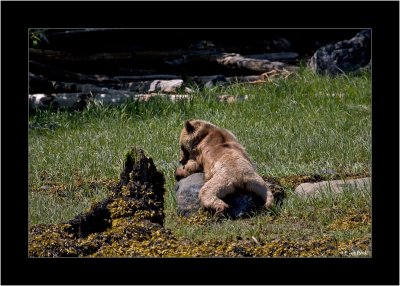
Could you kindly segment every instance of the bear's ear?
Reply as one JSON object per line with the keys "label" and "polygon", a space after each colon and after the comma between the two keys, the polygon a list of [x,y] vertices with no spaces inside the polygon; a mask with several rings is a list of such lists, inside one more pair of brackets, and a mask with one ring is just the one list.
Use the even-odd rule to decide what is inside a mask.
{"label": "bear's ear", "polygon": [[194,132],[195,128],[190,122],[191,121],[185,121],[185,129],[186,129],[188,133],[190,133]]}

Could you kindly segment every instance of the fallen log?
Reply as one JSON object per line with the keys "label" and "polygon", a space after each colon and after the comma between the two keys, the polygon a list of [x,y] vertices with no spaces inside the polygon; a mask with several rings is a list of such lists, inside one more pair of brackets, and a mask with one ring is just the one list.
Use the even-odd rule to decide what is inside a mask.
{"label": "fallen log", "polygon": [[273,61],[281,61],[283,62],[292,61],[296,60],[299,56],[299,54],[292,52],[281,52],[279,53],[268,53],[249,55],[245,55],[245,57],[253,59],[257,59]]}
{"label": "fallen log", "polygon": [[238,54],[225,54],[216,58],[216,62],[220,64],[229,68],[235,69],[246,70],[254,72],[259,72],[263,73],[268,72],[274,70],[284,70],[282,69],[290,70],[294,70],[297,68],[286,64],[281,62],[273,61],[258,59],[254,59],[245,57]]}
{"label": "fallen log", "polygon": [[53,108],[67,108],[78,109],[87,105],[91,101],[99,104],[112,105],[119,105],[127,102],[129,99],[134,100],[137,95],[135,93],[126,91],[121,91],[108,89],[108,90],[101,92],[81,92],[67,93],[45,94],[29,94],[29,105],[30,109]]}
{"label": "fallen log", "polygon": [[168,80],[181,79],[181,76],[173,74],[155,74],[151,75],[133,76],[114,76],[113,78],[116,80],[123,82],[137,81],[150,80]]}
{"label": "fallen log", "polygon": [[93,96],[89,93],[63,93],[61,94],[35,94],[29,95],[29,109],[31,110],[49,108],[57,108],[64,107],[62,108],[80,109],[85,106],[86,106],[89,100]]}
{"label": "fallen log", "polygon": [[262,78],[261,77],[260,75],[250,75],[248,76],[242,76],[228,77],[226,78],[227,80],[230,84],[235,83],[240,83],[253,82],[258,81]]}
{"label": "fallen log", "polygon": [[[178,65],[183,63],[182,58],[194,56],[192,57],[213,56],[211,55],[219,56],[225,54],[214,50],[189,50],[153,51],[117,52],[119,53],[98,53],[90,55],[78,55],[63,51],[29,48],[29,55],[31,60],[58,61],[85,62],[91,61],[126,60],[130,60],[134,58],[153,59],[162,59],[170,65]],[[296,59],[299,55],[293,52],[281,52],[279,53],[269,53],[245,55],[246,58],[276,61],[287,61]],[[170,58],[172,57],[178,57],[176,58]]]}
{"label": "fallen log", "polygon": [[48,93],[55,92],[55,90],[52,84],[49,80],[44,77],[40,75],[36,75],[32,73],[29,73],[29,93]]}
{"label": "fallen log", "polygon": [[230,84],[243,83],[262,83],[271,82],[275,79],[279,78],[283,78],[286,79],[294,75],[294,72],[289,71],[285,69],[279,70],[275,70],[275,69],[268,72],[266,72],[260,75],[254,76],[232,77],[228,77],[227,80]]}
{"label": "fallen log", "polygon": [[[49,62],[61,61],[63,62],[68,61],[78,63],[85,63],[90,62],[97,63],[100,61],[132,61],[146,63],[147,66],[152,65],[163,65],[173,67],[179,67],[183,68],[186,66],[200,63],[207,64],[217,64],[229,69],[244,70],[254,72],[267,72],[276,69],[280,69],[284,68],[288,70],[294,69],[294,67],[276,60],[288,61],[297,58],[298,54],[294,53],[268,53],[245,56],[238,54],[216,52],[215,50],[181,50],[159,51],[142,51],[118,53],[101,53],[90,55],[81,56],[61,51],[44,50],[30,48],[30,59]],[[163,79],[172,79],[173,75],[164,75]],[[124,75],[120,80],[131,80]]]}
{"label": "fallen log", "polygon": [[178,57],[184,55],[193,55],[195,56],[217,54],[214,50],[202,50],[198,51],[194,50],[184,50],[180,49],[157,51],[159,50],[147,51],[135,51],[129,52],[107,53],[99,53],[88,55],[81,55],[75,54],[68,52],[62,51],[41,49],[29,48],[29,56],[31,60],[48,61],[60,61],[64,62],[68,61],[73,62],[94,62],[102,60],[106,61],[113,60],[130,60],[140,58],[144,60],[154,60],[158,59],[161,61],[168,58],[173,57]]}
{"label": "fallen log", "polygon": [[61,93],[84,92],[101,92],[106,91],[109,89],[116,89],[123,90],[140,92],[144,92],[149,89],[150,85],[152,81],[139,82],[123,83],[101,83],[95,82],[95,84],[91,83],[68,82],[60,81],[50,80],[40,75],[36,75],[32,73],[29,73],[29,94],[42,93]]}
{"label": "fallen log", "polygon": [[72,93],[76,92],[95,93],[112,93],[116,91],[119,92],[137,92],[141,93],[158,92],[174,93],[179,89],[183,87],[183,80],[179,79],[167,80],[157,80],[134,82],[127,82],[116,84],[98,84],[69,82],[55,81],[50,81],[42,76],[38,76],[32,73],[29,73],[29,91],[31,94],[40,93]]}
{"label": "fallen log", "polygon": [[276,78],[280,76],[286,79],[288,77],[294,73],[288,71],[284,69],[285,70],[272,70],[268,72],[258,75],[239,76],[225,77],[222,75],[203,76],[199,76],[189,77],[188,80],[197,84],[206,85],[211,82],[215,83],[220,82],[228,84],[243,83],[258,83],[270,81],[272,78]]}
{"label": "fallen log", "polygon": [[[171,60],[169,63],[174,66],[180,66],[183,68],[190,66],[202,66],[203,70],[205,65],[211,65],[223,68],[231,73],[243,74],[244,73],[262,73],[269,72],[273,70],[281,70],[285,69],[291,71],[295,71],[298,67],[281,62],[264,59],[265,55],[252,55],[253,58],[237,54],[221,53],[215,53],[211,54],[202,54],[198,55],[192,54],[188,55],[184,55],[179,59]],[[192,68],[195,72],[196,68]]]}
{"label": "fallen log", "polygon": [[154,98],[165,98],[170,100],[173,102],[184,100],[188,100],[192,97],[186,94],[149,93],[141,94],[132,92],[113,90],[106,90],[108,91],[99,93],[91,92],[87,93],[83,92],[71,93],[45,94],[29,94],[29,110],[56,108],[63,108],[80,110],[86,106],[91,102],[100,105],[117,106],[132,101],[146,102]]}
{"label": "fallen log", "polygon": [[127,52],[115,53],[99,53],[91,55],[75,55],[68,52],[63,51],[49,50],[29,48],[29,55],[30,59],[42,61],[63,61],[79,62],[96,61],[119,60],[128,60],[132,58],[132,53]]}
{"label": "fallen log", "polygon": [[188,77],[188,81],[190,81],[194,82],[198,84],[206,84],[210,82],[218,82],[216,81],[226,82],[230,84],[232,83],[243,82],[251,82],[260,80],[262,77],[262,75],[256,75],[238,76],[226,77],[222,75],[211,75],[209,76],[196,76]]}
{"label": "fallen log", "polygon": [[116,83],[119,81],[114,78],[103,75],[87,75],[80,73],[72,72],[61,69],[55,68],[54,67],[30,60],[29,63],[29,72],[36,74],[40,74],[45,76],[49,79],[65,81],[73,82],[98,83]]}

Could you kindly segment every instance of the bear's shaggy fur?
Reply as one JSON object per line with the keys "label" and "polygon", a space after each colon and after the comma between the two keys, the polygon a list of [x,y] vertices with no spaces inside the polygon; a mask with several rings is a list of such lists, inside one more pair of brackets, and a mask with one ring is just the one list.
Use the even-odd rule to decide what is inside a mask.
{"label": "bear's shaggy fur", "polygon": [[192,174],[198,172],[205,172],[205,183],[199,193],[200,202],[203,208],[212,210],[217,213],[224,213],[229,207],[223,200],[227,195],[240,191],[246,191],[255,193],[263,199],[266,208],[270,208],[273,203],[273,195],[262,178],[257,173],[248,155],[245,150],[239,143],[237,139],[231,132],[226,129],[220,128],[207,121],[199,120],[186,121],[179,140],[180,148],[180,162],[182,166],[178,167],[175,172],[175,178],[179,180]]}

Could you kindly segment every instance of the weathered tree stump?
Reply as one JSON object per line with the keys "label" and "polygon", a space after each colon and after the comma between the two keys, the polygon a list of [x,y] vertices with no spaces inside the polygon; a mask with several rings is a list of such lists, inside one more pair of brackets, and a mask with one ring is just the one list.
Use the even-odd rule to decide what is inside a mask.
{"label": "weathered tree stump", "polygon": [[[127,239],[140,239],[162,229],[164,217],[164,175],[157,170],[151,158],[146,157],[142,149],[134,149],[126,154],[124,168],[120,176],[120,180],[108,198],[92,206],[89,211],[78,215],[73,219],[64,223],[53,225],[35,225],[29,229],[29,256],[63,257],[68,256],[87,256],[112,246],[113,241],[121,243]],[[123,229],[122,233],[117,231]]]}

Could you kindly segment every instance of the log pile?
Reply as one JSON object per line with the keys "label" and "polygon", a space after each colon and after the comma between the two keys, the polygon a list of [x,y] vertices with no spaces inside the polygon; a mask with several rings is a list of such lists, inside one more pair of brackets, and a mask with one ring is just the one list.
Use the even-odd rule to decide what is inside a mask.
{"label": "log pile", "polygon": [[[176,100],[190,98],[191,89],[187,87],[187,83],[194,83],[201,87],[209,87],[220,84],[228,84],[234,82],[257,82],[265,80],[265,74],[277,72],[291,73],[296,70],[295,62],[298,57],[296,53],[285,50],[267,52],[272,49],[249,48],[245,45],[232,47],[214,45],[211,41],[194,41],[188,44],[175,43],[175,47],[165,45],[156,50],[157,45],[144,44],[139,41],[135,44],[127,44],[115,43],[112,49],[108,46],[103,49],[84,46],[80,49],[66,45],[74,41],[76,35],[95,36],[117,34],[125,35],[123,30],[94,29],[58,30],[37,31],[39,38],[43,39],[39,47],[31,45],[29,49],[29,106],[31,110],[52,107],[82,108],[92,101],[102,104],[120,104],[130,100],[148,100],[157,95]],[[288,45],[287,41],[282,40],[281,46]],[[232,52],[236,48],[237,52]]]}

